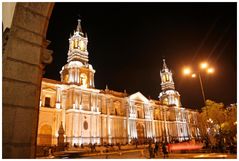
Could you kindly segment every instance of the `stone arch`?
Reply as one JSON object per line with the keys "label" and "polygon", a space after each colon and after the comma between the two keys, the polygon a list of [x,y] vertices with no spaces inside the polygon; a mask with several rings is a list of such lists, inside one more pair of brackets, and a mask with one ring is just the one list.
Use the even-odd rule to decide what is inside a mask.
{"label": "stone arch", "polygon": [[3,93],[3,140],[2,138],[3,146],[3,158],[35,158],[39,109],[40,92],[42,75],[44,66],[52,61],[51,53],[53,52],[46,49],[49,43],[46,39],[46,34],[50,17],[55,3],[16,3],[11,26],[8,34],[3,41],[3,77],[2,81]]}
{"label": "stone arch", "polygon": [[137,123],[136,127],[137,133],[137,137],[139,142],[143,142],[145,137],[145,128],[143,124],[141,123]]}
{"label": "stone arch", "polygon": [[39,145],[46,145],[51,146],[52,140],[52,127],[48,124],[43,124],[43,125],[39,127],[39,131],[38,142]]}

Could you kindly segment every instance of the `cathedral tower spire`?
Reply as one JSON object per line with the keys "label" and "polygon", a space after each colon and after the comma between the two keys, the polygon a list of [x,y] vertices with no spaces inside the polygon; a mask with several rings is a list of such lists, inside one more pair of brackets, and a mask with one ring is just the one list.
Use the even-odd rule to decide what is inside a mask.
{"label": "cathedral tower spire", "polygon": [[173,80],[172,75],[172,73],[168,68],[166,64],[165,59],[163,59],[163,68],[160,73],[161,79],[161,85],[162,91],[164,91],[168,89],[175,89]]}
{"label": "cathedral tower spire", "polygon": [[74,33],[69,39],[69,48],[68,52],[67,63],[62,69],[60,72],[61,76],[61,80],[62,82],[76,84],[86,88],[93,87],[94,87],[94,75],[95,71],[92,66],[92,65],[88,64],[88,56],[89,54],[87,50],[88,39],[86,35],[85,37],[81,26],[81,21],[82,20],[78,19],[78,24]]}
{"label": "cathedral tower spire", "polygon": [[81,21],[82,20],[78,19],[78,24],[76,30],[76,32],[80,32],[78,33],[83,36],[84,35],[82,29],[81,25]]}
{"label": "cathedral tower spire", "polygon": [[84,35],[82,31],[81,22],[80,18],[78,21],[78,26],[77,24],[76,30],[73,35],[69,39],[69,44],[68,57],[67,62],[74,61],[76,60],[79,61],[84,64],[88,63],[88,53],[87,49],[88,39],[87,37],[84,37]]}
{"label": "cathedral tower spire", "polygon": [[164,58],[163,60],[163,67],[162,71],[168,70],[165,60]]}
{"label": "cathedral tower spire", "polygon": [[159,95],[159,100],[163,103],[161,104],[170,105],[181,106],[180,97],[179,93],[175,90],[174,82],[173,80],[172,73],[169,69],[166,64],[165,59],[163,59],[163,67],[161,71],[160,70],[161,82],[161,87],[162,91]]}

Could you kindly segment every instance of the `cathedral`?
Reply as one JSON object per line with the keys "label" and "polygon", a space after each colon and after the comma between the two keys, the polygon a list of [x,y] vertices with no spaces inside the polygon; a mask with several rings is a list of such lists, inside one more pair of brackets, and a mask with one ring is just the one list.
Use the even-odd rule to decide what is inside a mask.
{"label": "cathedral", "polygon": [[130,95],[125,92],[119,92],[107,88],[103,90],[95,88],[94,79],[95,70],[92,65],[88,63],[88,54],[87,47],[88,39],[82,30],[80,20],[78,20],[78,24],[76,30],[73,35],[69,39],[69,46],[67,64],[63,66],[60,72],[61,81],[42,78],[40,101],[38,128],[37,145],[41,146],[45,145],[49,146],[58,145],[59,135],[62,135],[65,143],[69,143],[70,146],[93,143],[99,144],[108,143],[129,143],[134,139],[138,139],[138,141],[142,141],[147,138],[155,139],[153,141],[170,141],[174,139],[181,141],[199,137],[200,135],[197,125],[197,120],[198,112],[183,107],[180,101],[180,94],[175,89],[172,73],[167,66],[164,59],[163,64],[160,74],[161,78],[161,86],[162,92],[159,93],[159,100],[147,99],[140,91]]}

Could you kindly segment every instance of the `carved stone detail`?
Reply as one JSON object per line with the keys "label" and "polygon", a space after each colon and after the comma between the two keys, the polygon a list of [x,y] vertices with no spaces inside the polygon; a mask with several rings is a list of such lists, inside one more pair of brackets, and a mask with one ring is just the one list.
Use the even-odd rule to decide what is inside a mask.
{"label": "carved stone detail", "polygon": [[4,53],[6,45],[7,45],[8,40],[10,32],[10,28],[6,28],[3,33],[2,38],[2,53]]}
{"label": "carved stone detail", "polygon": [[42,48],[41,65],[42,63],[43,67],[43,74],[45,73],[44,69],[46,65],[51,63],[53,60],[53,59],[52,55],[53,51],[48,49],[47,48],[50,43],[50,41],[48,40],[44,40]]}

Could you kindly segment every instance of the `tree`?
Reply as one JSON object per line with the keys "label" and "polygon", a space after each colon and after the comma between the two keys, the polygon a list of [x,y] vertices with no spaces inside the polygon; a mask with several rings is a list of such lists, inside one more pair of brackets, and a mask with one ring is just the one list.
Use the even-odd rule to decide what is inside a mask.
{"label": "tree", "polygon": [[226,121],[222,124],[222,135],[226,138],[228,142],[232,142],[236,139],[237,131],[237,108],[236,104],[233,104],[227,108],[226,109],[227,117]]}
{"label": "tree", "polygon": [[237,106],[235,105],[231,106],[228,108],[225,107],[223,103],[217,103],[211,100],[206,100],[205,105],[206,106],[202,108],[202,112],[199,115],[199,126],[201,134],[202,137],[207,138],[209,139],[212,145],[214,145],[217,143],[221,143],[225,140],[223,139],[231,140],[232,138],[236,136],[236,116]]}

